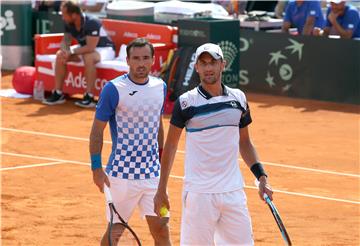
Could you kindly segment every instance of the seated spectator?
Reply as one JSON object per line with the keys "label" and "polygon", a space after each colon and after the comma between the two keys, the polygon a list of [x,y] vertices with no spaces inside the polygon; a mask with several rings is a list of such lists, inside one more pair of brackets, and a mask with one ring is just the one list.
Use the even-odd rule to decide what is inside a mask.
{"label": "seated spectator", "polygon": [[346,1],[338,0],[332,0],[326,14],[326,24],[323,31],[322,35],[326,36],[333,35],[338,35],[342,38],[348,38],[346,39],[355,38],[360,38],[360,22],[359,11],[355,7],[351,5],[346,3]]}
{"label": "seated spectator", "polygon": [[307,35],[318,35],[322,28],[324,23],[324,18],[322,13],[320,1],[311,1],[298,0],[294,1],[290,1],[286,9],[285,14],[284,21],[282,29],[283,32],[288,33],[290,28],[293,27],[297,28],[298,34]]}
{"label": "seated spectator", "polygon": [[[62,89],[66,73],[66,61],[84,61],[84,74],[87,87],[83,100],[75,102],[76,105],[82,107],[95,107],[96,105],[92,92],[94,88],[97,75],[95,65],[102,60],[110,60],[115,58],[115,47],[113,43],[107,35],[101,23],[98,19],[92,18],[82,13],[80,6],[71,1],[66,1],[61,4],[62,17],[65,24],[65,31],[60,50],[56,53],[55,70],[55,87],[51,96],[42,102],[45,104],[50,105],[60,104],[65,102],[65,98],[62,92]],[[73,46],[70,47],[72,38],[74,38],[78,41],[79,45]]]}

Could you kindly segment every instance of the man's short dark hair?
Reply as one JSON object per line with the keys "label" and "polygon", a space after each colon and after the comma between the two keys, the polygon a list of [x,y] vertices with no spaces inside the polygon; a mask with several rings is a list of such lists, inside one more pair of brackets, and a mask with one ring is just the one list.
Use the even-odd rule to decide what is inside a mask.
{"label": "man's short dark hair", "polygon": [[81,15],[81,10],[80,6],[73,1],[64,1],[61,6],[61,8],[66,8],[66,12],[69,14],[75,14],[73,13]]}
{"label": "man's short dark hair", "polygon": [[154,48],[152,44],[148,39],[144,38],[136,38],[129,43],[126,48],[127,57],[130,57],[130,52],[131,48],[136,47],[143,47],[147,45],[150,47],[151,53],[152,58],[154,55]]}

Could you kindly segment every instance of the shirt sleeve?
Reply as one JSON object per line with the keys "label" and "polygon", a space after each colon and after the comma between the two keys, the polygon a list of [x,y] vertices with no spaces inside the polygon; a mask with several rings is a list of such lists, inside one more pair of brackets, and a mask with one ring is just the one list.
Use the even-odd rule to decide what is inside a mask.
{"label": "shirt sleeve", "polygon": [[352,31],[356,30],[356,29],[359,24],[359,13],[355,10],[350,10],[346,16],[343,18],[345,18],[344,23],[346,24],[342,27],[347,30],[352,30]]}
{"label": "shirt sleeve", "polygon": [[291,2],[287,4],[285,11],[285,13],[283,21],[290,22],[290,23],[292,22],[291,19],[291,14],[292,4]]}
{"label": "shirt sleeve", "polygon": [[240,121],[239,127],[242,128],[246,127],[247,126],[252,122],[252,118],[251,117],[249,105],[246,102],[246,106],[245,111],[243,111],[241,116]]}
{"label": "shirt sleeve", "polygon": [[101,92],[99,100],[96,107],[96,111],[95,115],[96,119],[103,121],[109,121],[111,117],[115,115],[116,108],[119,102],[119,94],[116,88],[113,84],[112,82],[108,82],[104,87]]}
{"label": "shirt sleeve", "polygon": [[85,31],[85,35],[88,36],[100,36],[100,31],[101,25],[100,21],[99,21],[95,19],[91,19],[87,21]]}
{"label": "shirt sleeve", "polygon": [[170,122],[171,124],[180,128],[184,128],[185,126],[186,120],[184,116],[183,115],[182,108],[181,110],[180,101],[178,97],[174,105],[172,116]]}
{"label": "shirt sleeve", "polygon": [[319,16],[319,10],[321,10],[320,4],[321,3],[316,1],[313,1],[309,2],[309,14],[307,15],[317,17]]}
{"label": "shirt sleeve", "polygon": [[310,2],[309,15],[309,16],[317,18],[314,24],[314,27],[322,28],[324,24],[324,19],[321,8],[321,3],[318,1],[313,1],[315,2]]}

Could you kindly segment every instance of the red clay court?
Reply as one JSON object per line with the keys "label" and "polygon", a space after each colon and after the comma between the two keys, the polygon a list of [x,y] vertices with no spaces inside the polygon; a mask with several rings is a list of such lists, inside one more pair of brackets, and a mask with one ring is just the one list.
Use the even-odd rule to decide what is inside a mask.
{"label": "red clay court", "polygon": [[[89,164],[88,139],[95,109],[84,110],[76,107],[71,99],[63,105],[48,107],[32,99],[14,99],[1,97],[2,113],[1,138],[2,142],[1,159],[2,196],[1,232],[2,245],[98,245],[106,223],[104,213],[105,203],[102,195],[93,184]],[[359,106],[289,98],[247,93],[253,117],[253,122],[250,127],[252,137],[267,171],[274,190],[274,201],[280,212],[294,245],[359,245],[360,210],[359,173]],[[253,184],[254,178],[241,160],[241,169],[245,178],[248,203],[253,222],[253,230],[256,245],[284,245],[281,235],[266,205],[260,201]],[[179,245],[179,240],[184,149],[184,135],[182,137],[171,177],[169,190],[171,201],[171,218],[170,222],[173,245]],[[136,215],[129,222],[140,235],[143,245],[153,245],[145,222]],[[11,88],[12,73],[2,73],[2,89]],[[107,131],[102,157],[105,162],[110,150],[110,136]],[[165,116],[165,133],[168,128],[169,116]]]}

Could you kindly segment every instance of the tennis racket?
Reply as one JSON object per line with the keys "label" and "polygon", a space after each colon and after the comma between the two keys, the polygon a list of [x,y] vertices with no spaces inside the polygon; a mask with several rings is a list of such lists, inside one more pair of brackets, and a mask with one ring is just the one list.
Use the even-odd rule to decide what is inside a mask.
{"label": "tennis racket", "polygon": [[[109,207],[110,213],[109,232],[108,237],[109,245],[112,246],[118,245],[123,246],[121,245],[132,246],[141,246],[141,242],[136,234],[123,218],[120,215],[117,211],[113,203],[112,197],[108,186],[104,184],[104,192],[106,199],[106,201]],[[111,232],[113,231],[114,219],[114,214],[117,215],[117,216],[120,221],[120,223],[116,223],[121,225],[121,229],[118,231]],[[120,234],[120,237],[119,241],[112,240],[112,233],[116,234]]]}
{"label": "tennis racket", "polygon": [[[282,236],[285,242],[288,246],[291,246],[292,244],[289,236],[283,223],[279,213],[275,205],[270,199],[266,193],[265,192],[263,196],[267,204],[270,209],[273,216],[280,230]],[[255,179],[255,183],[258,188],[259,182],[260,181],[256,180]]]}
{"label": "tennis racket", "polygon": [[272,214],[279,228],[283,238],[287,245],[290,246],[292,245],[290,238],[283,223],[279,213],[276,207],[272,201],[270,199],[267,194],[264,194],[264,198],[271,211]]}

